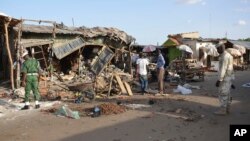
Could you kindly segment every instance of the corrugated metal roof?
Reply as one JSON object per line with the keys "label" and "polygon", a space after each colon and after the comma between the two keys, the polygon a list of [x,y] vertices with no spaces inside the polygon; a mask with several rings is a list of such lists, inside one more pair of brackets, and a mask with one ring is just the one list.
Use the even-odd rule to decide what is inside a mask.
{"label": "corrugated metal roof", "polygon": [[[135,39],[135,38],[127,34],[127,33],[116,28],[97,27],[91,28],[82,27],[78,28],[70,28],[65,26],[62,28],[56,28],[55,32],[57,33],[55,34],[72,34],[81,35],[84,37],[88,38],[103,37],[107,37],[113,40],[120,41],[122,41],[127,44],[131,44]],[[53,32],[53,26],[36,25],[32,25],[24,24],[22,27],[22,32],[31,33],[47,33],[52,34]]]}
{"label": "corrugated metal roof", "polygon": [[[22,32],[33,33],[47,33],[52,34],[53,32],[53,28],[55,27],[51,26],[37,25],[32,25],[24,24],[22,27]],[[58,34],[76,34],[81,35],[82,33],[78,31],[71,29],[64,28],[66,29],[64,29],[56,28],[55,33]]]}
{"label": "corrugated metal roof", "polygon": [[1,13],[0,11],[0,24],[4,24],[3,20],[10,19],[10,21],[9,26],[13,26],[12,27],[17,25],[17,24],[21,22],[20,20],[13,18],[9,16],[4,13]]}
{"label": "corrugated metal roof", "polygon": [[70,54],[79,49],[85,45],[84,40],[80,37],[63,44],[59,45],[60,46],[54,45],[52,48],[52,50],[58,59],[61,59],[65,57]]}
{"label": "corrugated metal roof", "polygon": [[233,44],[243,46],[248,49],[250,49],[250,42],[248,41],[239,41],[233,40],[229,40],[229,42],[231,42]]}
{"label": "corrugated metal roof", "polygon": [[52,40],[38,39],[21,39],[21,44],[24,48],[29,47],[42,45],[51,44],[54,42]]}
{"label": "corrugated metal roof", "polygon": [[135,38],[129,35],[125,32],[116,28],[110,27],[112,28],[102,27],[95,27],[91,28],[81,27],[78,29],[82,33],[84,37],[91,38],[103,36],[103,37],[106,36],[112,39],[117,40],[119,39],[120,40],[126,43],[127,44],[131,44],[135,39]]}

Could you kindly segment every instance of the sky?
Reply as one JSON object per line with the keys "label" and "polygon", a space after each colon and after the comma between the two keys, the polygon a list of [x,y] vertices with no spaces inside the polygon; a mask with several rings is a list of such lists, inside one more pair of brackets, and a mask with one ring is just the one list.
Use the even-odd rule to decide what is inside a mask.
{"label": "sky", "polygon": [[166,41],[169,34],[173,34],[198,31],[201,37],[206,38],[222,38],[226,37],[230,39],[235,39],[250,38],[250,0],[0,0],[0,11],[15,18],[33,19],[40,20],[51,20],[59,23],[63,22],[67,26],[73,26],[73,20],[74,22],[74,26],[97,27],[95,26],[108,27],[114,27],[124,31],[128,34],[136,38],[136,43],[144,45],[161,45]]}

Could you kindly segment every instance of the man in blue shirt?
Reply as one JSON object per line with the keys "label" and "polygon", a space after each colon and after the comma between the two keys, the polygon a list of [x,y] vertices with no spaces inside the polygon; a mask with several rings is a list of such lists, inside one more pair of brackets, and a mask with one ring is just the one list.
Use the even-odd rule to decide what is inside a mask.
{"label": "man in blue shirt", "polygon": [[158,54],[157,65],[157,71],[158,81],[158,85],[159,93],[162,94],[164,93],[164,76],[165,70],[164,68],[165,62],[164,58],[161,53],[161,50],[158,50]]}

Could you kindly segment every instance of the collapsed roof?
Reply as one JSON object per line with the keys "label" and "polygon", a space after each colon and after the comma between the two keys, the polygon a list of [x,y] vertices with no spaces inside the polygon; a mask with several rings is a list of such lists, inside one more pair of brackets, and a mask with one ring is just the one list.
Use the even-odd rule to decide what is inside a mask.
{"label": "collapsed roof", "polygon": [[31,33],[37,33],[52,34],[53,32],[53,31],[57,34],[75,34],[82,35],[82,33],[78,31],[72,30],[74,29],[64,28],[55,28],[55,30],[53,26],[38,25],[34,25],[24,24],[22,26],[22,32]]}
{"label": "collapsed roof", "polygon": [[103,27],[98,27],[88,28],[84,27],[80,27],[79,26],[78,31],[82,32],[83,36],[89,38],[93,38],[102,36],[103,37],[108,37],[115,40],[120,40],[124,42],[126,44],[131,44],[135,39],[135,38],[127,34],[127,33],[116,28],[110,27],[111,28]]}
{"label": "collapsed roof", "polygon": [[132,43],[135,39],[135,38],[127,34],[127,33],[116,28],[111,27],[111,28],[104,27],[100,27],[86,28],[87,27],[72,28],[64,26],[56,26],[56,28],[55,28],[52,26],[36,25],[32,25],[24,24],[22,27],[22,32],[31,33],[44,33],[51,34],[54,32],[57,34],[66,34],[77,35],[81,35],[85,38],[90,38],[107,37],[113,40],[123,42],[128,45]]}
{"label": "collapsed roof", "polygon": [[0,12],[0,25],[3,25],[5,23],[3,22],[9,21],[10,22],[9,25],[13,27],[14,26],[18,24],[19,22],[20,24],[20,20],[13,18],[9,16],[4,13]]}

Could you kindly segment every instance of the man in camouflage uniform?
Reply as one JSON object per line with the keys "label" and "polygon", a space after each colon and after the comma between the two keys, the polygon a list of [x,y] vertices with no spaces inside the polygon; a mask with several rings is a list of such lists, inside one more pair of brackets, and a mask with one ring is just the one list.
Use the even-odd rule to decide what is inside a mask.
{"label": "man in camouflage uniform", "polygon": [[22,110],[26,110],[29,109],[29,104],[30,106],[29,100],[30,92],[32,91],[34,95],[35,103],[35,107],[36,109],[40,108],[39,102],[40,96],[38,90],[38,84],[40,69],[40,65],[38,61],[34,58],[32,58],[28,55],[28,51],[26,50],[25,50],[22,56],[23,56],[25,60],[22,66],[22,71],[23,75],[22,86],[26,87],[25,88],[25,105],[22,109]]}
{"label": "man in camouflage uniform", "polygon": [[234,90],[235,86],[231,83],[233,82],[231,81],[235,79],[233,67],[233,59],[232,55],[225,51],[225,46],[224,44],[220,44],[217,49],[219,54],[220,54],[219,63],[219,79],[216,83],[216,87],[219,87],[219,94],[220,108],[218,111],[214,112],[214,114],[219,115],[225,115],[229,113],[230,109],[231,100],[230,89],[233,88]]}

